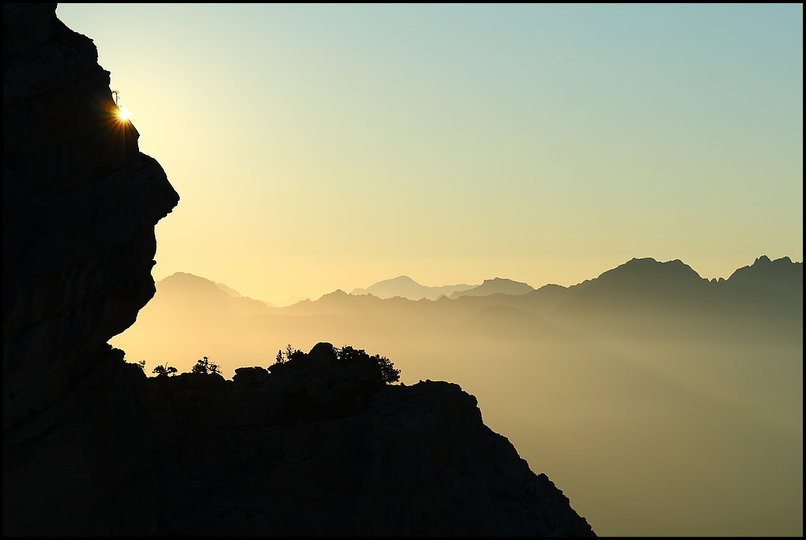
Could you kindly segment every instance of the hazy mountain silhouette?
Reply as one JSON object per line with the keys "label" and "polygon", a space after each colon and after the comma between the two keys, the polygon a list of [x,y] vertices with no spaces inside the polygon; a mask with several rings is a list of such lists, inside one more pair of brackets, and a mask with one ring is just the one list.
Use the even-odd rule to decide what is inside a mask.
{"label": "hazy mountain silhouette", "polygon": [[402,275],[396,278],[380,281],[367,288],[358,288],[353,290],[350,294],[356,295],[371,294],[380,298],[389,298],[397,296],[414,300],[419,300],[424,298],[433,300],[443,296],[449,296],[453,293],[473,288],[474,285],[461,284],[440,286],[425,286],[420,284],[408,276]]}
{"label": "hazy mountain silhouette", "polygon": [[[199,343],[208,342],[215,335],[225,336],[228,343],[239,340],[252,344],[273,325],[286,324],[298,317],[326,317],[318,320],[332,328],[356,327],[377,328],[389,333],[404,329],[431,328],[432,332],[461,332],[487,324],[508,336],[529,330],[533,335],[572,327],[582,331],[624,331],[654,334],[708,328],[717,332],[737,325],[774,326],[788,333],[798,321],[797,312],[802,306],[802,265],[785,258],[773,262],[763,256],[750,266],[739,269],[727,280],[706,280],[682,261],[659,262],[651,258],[633,259],[594,278],[569,287],[550,284],[535,290],[525,284],[499,279],[485,281],[486,291],[531,291],[525,294],[461,294],[453,300],[448,298],[411,300],[400,296],[384,299],[371,294],[353,295],[338,289],[314,301],[305,300],[284,308],[273,308],[259,301],[226,293],[219,284],[190,274],[178,273],[157,283],[157,292],[153,301],[142,310],[138,327],[131,330],[128,336],[151,332],[177,319],[185,322],[185,327],[199,329]],[[178,352],[165,343],[166,350]]]}
{"label": "hazy mountain silhouette", "polygon": [[174,302],[189,309],[218,310],[235,310],[242,311],[244,315],[263,313],[268,308],[274,307],[271,304],[244,296],[234,289],[226,285],[212,281],[202,277],[183,272],[177,272],[159,281],[156,285],[157,293],[168,302]]}
{"label": "hazy mountain silhouette", "polygon": [[789,257],[783,257],[772,261],[764,254],[755,260],[753,264],[737,269],[724,283],[725,288],[736,290],[753,291],[763,294],[775,295],[787,297],[802,297],[802,284],[803,266],[802,262],[793,263]]}
{"label": "hazy mountain silhouette", "polygon": [[509,279],[496,277],[496,278],[486,280],[480,285],[476,287],[462,291],[455,292],[449,296],[453,299],[463,296],[486,296],[495,294],[518,295],[526,294],[534,290],[531,286],[525,283],[514,281]]}
{"label": "hazy mountain silhouette", "polygon": [[455,293],[453,298],[441,297],[435,301],[426,299],[412,300],[401,295],[383,298],[368,293],[357,295],[338,290],[324,295],[315,301],[305,300],[284,308],[274,308],[267,303],[242,296],[230,287],[187,273],[179,272],[158,282],[156,297],[142,312],[168,308],[173,310],[215,312],[229,316],[301,315],[354,315],[402,317],[437,315],[449,319],[455,316],[467,316],[495,308],[489,312],[536,314],[561,318],[566,316],[601,317],[609,313],[630,314],[643,318],[646,309],[657,314],[669,312],[677,315],[687,311],[692,318],[715,315],[731,318],[730,307],[766,306],[771,303],[789,308],[802,305],[802,263],[794,263],[787,257],[772,261],[763,255],[751,265],[736,270],[729,279],[707,280],[680,260],[659,262],[651,258],[633,259],[594,278],[569,287],[551,284],[535,289],[526,284],[499,278],[487,280],[479,287]]}
{"label": "hazy mountain silhouette", "polygon": [[767,256],[760,256],[752,265],[739,268],[726,280],[715,283],[719,305],[723,317],[742,317],[748,321],[763,320],[762,324],[775,326],[784,331],[791,329],[799,329],[799,317],[803,309],[803,262],[794,263],[788,256],[771,261]]}
{"label": "hazy mountain silhouette", "polygon": [[275,307],[275,305],[269,302],[262,300],[256,300],[246,296],[242,294],[238,291],[222,283],[214,282],[216,286],[217,286],[235,298],[246,298],[260,302],[270,307]]}
{"label": "hazy mountain silhouette", "polygon": [[214,283],[220,288],[229,294],[234,297],[242,297],[243,295],[239,292],[238,291],[227,286],[223,284],[219,283]]}
{"label": "hazy mountain silhouette", "polygon": [[[456,380],[478,397],[486,418],[517,438],[519,451],[530,462],[556,456],[554,464],[586,517],[619,532],[659,535],[692,531],[723,535],[769,532],[792,533],[798,526],[788,503],[801,500],[802,440],[802,263],[760,257],[753,264],[735,271],[726,279],[706,280],[682,261],[660,262],[650,258],[634,259],[574,286],[547,285],[520,295],[498,294],[417,300],[348,294],[340,290],[284,308],[266,308],[259,314],[242,315],[227,295],[212,293],[219,307],[204,310],[187,308],[195,303],[164,292],[160,281],[155,299],[142,310],[137,323],[116,342],[131,353],[133,360],[161,361],[169,357],[183,371],[204,353],[218,363],[228,378],[239,365],[270,365],[277,350],[290,343],[307,349],[323,339],[340,345],[359,342],[394,359],[407,385],[423,378]],[[751,516],[757,501],[720,496],[726,490],[739,490],[749,478],[764,494],[769,518],[736,520],[736,515]],[[183,333],[165,332],[181,316]],[[653,512],[657,507],[676,507],[675,515]],[[782,465],[774,470],[763,466],[773,461]],[[586,489],[595,477],[595,490]],[[569,446],[579,449],[567,456]]]}
{"label": "hazy mountain silhouette", "polygon": [[601,274],[597,278],[583,282],[568,289],[571,294],[562,309],[583,308],[599,308],[610,309],[621,306],[650,305],[658,306],[670,302],[675,303],[689,301],[705,292],[709,284],[708,280],[702,278],[690,267],[679,260],[659,262],[651,258],[634,259]]}

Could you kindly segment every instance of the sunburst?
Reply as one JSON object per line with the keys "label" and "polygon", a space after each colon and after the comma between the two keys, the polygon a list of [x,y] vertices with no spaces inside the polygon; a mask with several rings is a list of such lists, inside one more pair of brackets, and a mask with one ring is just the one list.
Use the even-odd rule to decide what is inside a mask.
{"label": "sunburst", "polygon": [[129,110],[124,106],[126,105],[118,105],[118,109],[117,114],[119,120],[123,121],[127,121],[131,119],[131,114]]}

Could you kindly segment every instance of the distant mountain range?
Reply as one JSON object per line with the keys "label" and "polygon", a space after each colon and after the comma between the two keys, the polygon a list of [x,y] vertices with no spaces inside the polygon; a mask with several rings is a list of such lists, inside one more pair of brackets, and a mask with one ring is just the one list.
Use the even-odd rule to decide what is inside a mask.
{"label": "distant mountain range", "polygon": [[453,299],[463,296],[486,296],[496,294],[517,295],[526,294],[535,290],[531,286],[525,283],[514,281],[509,279],[496,277],[496,278],[486,280],[480,285],[474,288],[455,292],[449,296]]}
{"label": "distant mountain range", "polygon": [[442,296],[450,296],[458,292],[472,289],[474,285],[461,284],[440,286],[425,286],[420,284],[408,276],[402,275],[395,278],[380,281],[367,288],[358,288],[353,290],[350,294],[355,295],[360,295],[371,294],[379,298],[385,298],[400,297],[412,300],[419,300],[424,298],[434,300]]}
{"label": "distant mountain range", "polygon": [[[392,359],[407,386],[422,380],[453,380],[474,391],[488,418],[518,440],[522,458],[537,461],[542,454],[558,456],[557,468],[573,477],[580,467],[589,467],[584,477],[602,478],[603,491],[617,494],[627,476],[632,479],[628,490],[643,494],[630,504],[644,513],[685,501],[711,520],[726,486],[739,491],[749,479],[769,496],[782,487],[800,494],[802,473],[803,264],[784,257],[773,261],[764,256],[720,279],[705,279],[683,262],[636,258],[573,286],[547,285],[538,288],[505,279],[489,279],[480,285],[432,299],[389,298],[338,291],[276,309],[228,291],[210,280],[180,272],[157,283],[155,297],[141,310],[134,325],[109,343],[126,351],[127,362],[147,361],[146,373],[164,362],[186,372],[204,355],[220,366],[226,378],[241,366],[269,366],[288,344],[306,351],[319,342],[356,346]],[[758,501],[725,502],[718,516],[725,520],[754,509]],[[594,448],[586,460],[568,452],[569,448]],[[215,406],[198,401],[200,415],[217,414]],[[245,416],[267,414],[262,406],[244,409]],[[772,477],[766,463],[781,464]]]}
{"label": "distant mountain range", "polygon": [[281,308],[243,296],[232,288],[191,274],[180,272],[157,282],[157,295],[145,310],[169,307],[183,311],[210,312],[255,316],[274,314],[293,315],[360,314],[366,316],[392,314],[456,311],[467,314],[493,309],[487,313],[515,313],[551,315],[555,317],[594,317],[617,313],[640,318],[647,311],[673,313],[689,311],[691,320],[698,317],[730,317],[753,310],[774,318],[776,310],[785,309],[787,315],[802,306],[803,284],[803,265],[786,257],[773,261],[762,255],[753,264],[738,269],[727,279],[705,279],[680,260],[659,262],[651,258],[633,259],[590,280],[568,287],[552,284],[536,289],[525,283],[502,278],[487,279],[480,286],[458,285],[428,288],[405,276],[379,282],[366,289],[355,289],[351,295],[339,289],[314,301],[306,300]]}
{"label": "distant mountain range", "polygon": [[183,297],[191,299],[196,308],[218,307],[223,303],[231,303],[244,309],[259,312],[263,309],[275,307],[270,303],[246,297],[236,290],[224,284],[218,283],[196,275],[184,272],[177,272],[156,283],[159,290],[169,290],[172,297]]}

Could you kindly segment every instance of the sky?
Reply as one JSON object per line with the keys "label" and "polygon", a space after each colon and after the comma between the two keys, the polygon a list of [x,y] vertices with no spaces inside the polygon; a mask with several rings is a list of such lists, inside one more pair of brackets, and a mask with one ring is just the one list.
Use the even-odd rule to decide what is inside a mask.
{"label": "sky", "polygon": [[72,29],[93,39],[140,136],[140,150],[158,159],[182,200],[157,226],[156,280],[181,270],[224,283],[249,296],[277,303],[361,287],[405,273],[425,285],[476,283],[497,276],[531,283],[573,285],[636,257],[684,260],[705,278],[724,277],[763,254],[803,261],[803,56],[802,4],[572,5],[522,4],[358,5],[196,4],[59,4],[56,15]]}

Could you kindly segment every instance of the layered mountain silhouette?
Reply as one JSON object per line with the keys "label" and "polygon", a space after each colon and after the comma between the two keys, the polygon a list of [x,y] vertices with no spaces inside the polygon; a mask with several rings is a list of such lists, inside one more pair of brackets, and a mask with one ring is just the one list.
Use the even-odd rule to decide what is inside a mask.
{"label": "layered mountain silhouette", "polygon": [[425,286],[420,284],[408,276],[402,275],[396,278],[380,281],[367,288],[356,288],[349,294],[358,295],[371,294],[377,297],[382,298],[402,297],[412,300],[419,300],[424,298],[433,300],[443,296],[449,296],[457,292],[473,288],[473,285],[462,284],[439,286]]}
{"label": "layered mountain silhouette", "polygon": [[[231,296],[235,298],[245,298],[250,300],[255,300],[253,299],[245,296],[238,291],[224,284],[216,282],[215,284],[221,289],[228,293]],[[275,305],[269,302],[256,300],[257,301],[270,307],[275,307]]]}
{"label": "layered mountain silhouette", "polygon": [[[727,279],[707,280],[680,260],[659,262],[651,258],[633,259],[594,278],[569,287],[551,284],[535,289],[528,284],[501,278],[485,280],[481,286],[454,293],[450,299],[438,294],[436,303],[421,297],[416,301],[401,294],[391,295],[387,298],[367,292],[371,289],[358,289],[358,294],[338,290],[324,295],[315,301],[305,300],[284,308],[275,308],[270,304],[242,296],[235,289],[189,273],[178,272],[157,283],[157,296],[148,309],[170,304],[179,309],[203,310],[246,315],[264,315],[285,313],[302,314],[349,312],[374,312],[388,308],[393,309],[431,311],[443,307],[449,310],[483,310],[493,306],[507,306],[531,312],[545,313],[587,309],[599,312],[612,312],[645,307],[655,309],[691,309],[693,313],[706,305],[714,307],[741,305],[754,302],[764,305],[777,302],[784,306],[796,307],[802,304],[803,264],[784,257],[773,261],[762,255],[753,264],[738,269]],[[417,283],[406,278],[403,283]]]}
{"label": "layered mountain silhouette", "polygon": [[[590,280],[568,287],[552,284],[535,289],[523,283],[505,290],[530,290],[524,294],[498,293],[412,300],[398,296],[385,299],[369,294],[355,295],[339,290],[283,308],[275,308],[259,301],[227,293],[215,282],[185,273],[177,273],[157,283],[155,299],[140,313],[138,326],[121,338],[121,347],[131,341],[161,343],[163,351],[187,357],[204,353],[202,344],[217,339],[233,351],[247,345],[260,352],[265,349],[260,336],[281,328],[290,336],[300,335],[294,322],[300,317],[309,317],[308,323],[330,333],[346,326],[376,329],[391,334],[428,328],[430,332],[461,333],[475,329],[484,333],[495,327],[500,335],[539,335],[571,329],[582,332],[624,331],[649,334],[691,331],[729,332],[739,327],[790,334],[798,329],[802,304],[802,264],[783,258],[773,261],[761,256],[753,264],[737,270],[728,279],[706,280],[682,261],[659,262],[649,258],[633,259]],[[174,321],[184,329],[166,341],[151,339]],[[515,282],[498,279],[485,281],[496,290]],[[239,356],[256,361],[257,353],[244,350]],[[156,351],[148,349],[139,356],[155,357]],[[199,331],[198,339],[189,337]]]}
{"label": "layered mountain silhouette", "polygon": [[[785,257],[774,260],[762,256],[723,279],[706,280],[684,262],[636,258],[569,288],[551,283],[524,293],[413,300],[349,294],[341,290],[282,308],[240,306],[238,299],[220,293],[215,283],[199,278],[194,283],[209,290],[199,297],[216,300],[206,308],[168,280],[158,281],[156,297],[141,311],[137,324],[113,342],[130,353],[131,361],[145,359],[150,365],[169,359],[184,372],[203,354],[220,364],[227,378],[241,365],[270,365],[276,352],[290,343],[307,349],[323,339],[339,346],[359,342],[394,359],[407,385],[422,379],[452,378],[477,395],[487,418],[518,439],[518,450],[532,464],[548,454],[566,456],[554,462],[590,521],[605,524],[604,534],[686,534],[690,530],[716,535],[795,531],[799,527],[786,502],[797,498],[802,430],[802,264]],[[749,479],[767,494],[771,520],[735,521],[735,515],[753,515],[749,500],[721,497],[721,489],[738,490]],[[654,508],[677,507],[676,516],[686,515],[686,525]],[[185,330],[181,334],[164,332],[178,321]],[[590,477],[599,479],[595,491],[584,490]],[[764,465],[772,460],[782,465],[773,471]],[[635,512],[648,517],[635,521]]]}
{"label": "layered mountain silhouette", "polygon": [[177,299],[180,303],[191,299],[191,303],[186,306],[191,309],[209,310],[228,309],[236,310],[245,315],[250,313],[262,313],[267,308],[275,307],[270,304],[244,296],[236,290],[226,285],[219,283],[186,272],[177,272],[160,281],[160,290],[165,292],[166,301]]}
{"label": "layered mountain silhouette", "polygon": [[495,294],[516,295],[526,294],[534,290],[531,286],[525,283],[514,281],[509,279],[496,277],[496,278],[486,280],[480,285],[476,287],[461,291],[455,292],[449,296],[453,299],[463,296],[486,296]]}
{"label": "layered mountain silhouette", "polygon": [[789,257],[784,257],[771,261],[766,255],[755,259],[754,264],[737,269],[724,283],[724,287],[736,291],[753,292],[759,295],[775,296],[783,298],[802,296],[802,278],[803,270],[802,263],[793,263]]}

